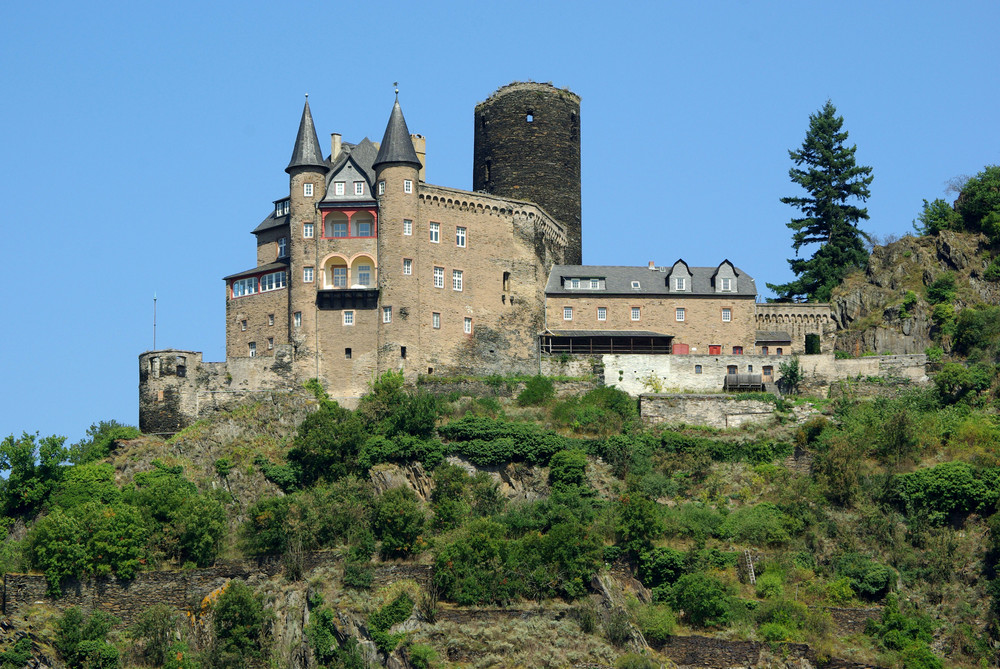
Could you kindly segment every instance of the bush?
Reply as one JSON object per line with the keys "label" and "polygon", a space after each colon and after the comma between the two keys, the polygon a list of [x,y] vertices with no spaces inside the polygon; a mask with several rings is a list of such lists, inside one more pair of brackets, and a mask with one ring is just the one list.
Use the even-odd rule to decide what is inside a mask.
{"label": "bush", "polygon": [[437,653],[431,646],[423,644],[412,644],[408,650],[408,655],[411,666],[415,669],[429,669],[437,658]]}
{"label": "bush", "polygon": [[81,465],[108,457],[115,442],[138,438],[141,434],[137,427],[122,424],[114,420],[110,420],[91,425],[87,430],[85,438],[69,447],[68,452],[68,460],[75,465]]}
{"label": "bush", "polygon": [[286,458],[295,471],[300,485],[307,486],[319,480],[334,480],[359,472],[358,455],[367,436],[364,424],[356,414],[332,402],[323,405],[302,422]]}
{"label": "bush", "polygon": [[838,576],[848,579],[851,590],[858,596],[870,601],[876,601],[888,594],[895,581],[895,574],[891,568],[872,560],[866,556],[855,553],[848,553],[841,556],[836,562],[835,569]]}
{"label": "bush", "polygon": [[664,585],[670,585],[677,581],[686,571],[686,561],[684,553],[672,548],[656,548],[649,551],[643,552],[640,557],[638,573],[643,585],[649,588]]}
{"label": "bush", "polygon": [[554,488],[580,488],[587,487],[586,473],[587,469],[587,457],[583,451],[573,450],[562,450],[555,453],[550,460],[549,483]]}
{"label": "bush", "polygon": [[163,665],[166,660],[168,651],[172,643],[176,627],[180,616],[173,608],[163,603],[152,605],[141,613],[132,624],[130,631],[133,638],[142,644],[138,654],[146,661],[155,666]]}
{"label": "bush", "polygon": [[966,230],[976,232],[983,230],[983,222],[990,214],[1000,210],[1000,166],[990,165],[968,180],[963,187],[955,204],[955,210],[961,217]]}
{"label": "bush", "polygon": [[636,624],[646,640],[653,646],[662,646],[674,632],[676,625],[675,617],[669,607],[661,604],[639,605],[635,611]]}
{"label": "bush", "polygon": [[616,534],[620,544],[634,555],[638,555],[651,548],[653,539],[662,535],[664,531],[664,525],[656,503],[633,488],[617,499],[616,510],[617,519],[616,528]]}
{"label": "bush", "polygon": [[766,572],[756,579],[756,586],[755,591],[758,598],[769,599],[781,598],[784,594],[783,579],[779,574],[771,572]]}
{"label": "bush", "polygon": [[728,624],[731,618],[730,598],[724,585],[713,577],[700,573],[682,575],[670,590],[669,599],[674,610],[682,612],[692,625],[700,627],[719,627]]}
{"label": "bush", "polygon": [[56,628],[54,646],[70,669],[116,669],[120,663],[119,653],[116,648],[106,641],[107,635],[118,620],[106,613],[97,611],[86,617],[78,607],[70,607],[56,622]]}
{"label": "bush", "polygon": [[545,376],[537,375],[532,377],[526,382],[525,387],[518,396],[516,401],[519,406],[537,406],[545,404],[552,400],[555,395],[554,386],[552,380]]}
{"label": "bush", "polygon": [[936,466],[919,469],[911,473],[898,475],[893,480],[892,495],[902,510],[909,511],[922,510],[928,512],[928,519],[933,523],[944,523],[951,514],[967,514],[975,511],[990,512],[995,508],[1000,494],[1000,473],[993,469],[975,473],[970,466],[963,462],[948,462]]}
{"label": "bush", "polygon": [[7,471],[6,477],[0,480],[0,505],[5,516],[33,516],[48,500],[49,496],[63,478],[66,468],[63,464],[68,454],[64,446],[65,437],[49,436],[37,441],[37,436],[25,432],[17,440],[12,434],[0,441],[0,471]]}
{"label": "bush", "polygon": [[921,235],[936,235],[942,230],[963,230],[963,223],[961,215],[953,209],[951,204],[939,197],[930,203],[924,198],[922,211],[913,225],[914,229]]}
{"label": "bush", "polygon": [[262,595],[240,580],[231,581],[212,607],[212,623],[216,641],[210,652],[210,667],[242,667],[267,660],[270,650],[270,640],[269,631],[272,614],[265,608]]}
{"label": "bush", "polygon": [[391,653],[404,637],[405,633],[390,634],[389,629],[394,625],[403,622],[409,618],[414,607],[414,603],[407,593],[401,593],[392,601],[369,615],[368,621],[372,639],[379,651],[387,655]]}
{"label": "bush", "polygon": [[963,309],[957,316],[955,327],[955,335],[953,343],[955,352],[974,360],[996,361],[1000,348],[1000,306],[992,306],[982,305]]}
{"label": "bush", "polygon": [[618,658],[615,664],[615,669],[658,669],[661,665],[655,663],[649,658],[638,653],[627,653]]}
{"label": "bush", "polygon": [[425,520],[424,513],[414,492],[409,487],[396,487],[388,490],[376,499],[372,519],[372,528],[376,537],[382,541],[381,552],[385,558],[404,558],[412,555],[420,550],[420,536],[424,528]]}
{"label": "bush", "polygon": [[720,536],[737,541],[759,546],[777,546],[787,543],[793,534],[798,533],[802,527],[802,523],[784,513],[773,504],[765,502],[751,507],[743,507],[729,514],[719,529]]}
{"label": "bush", "polygon": [[945,272],[926,287],[926,299],[930,304],[935,305],[953,302],[956,294],[955,276],[950,272]]}

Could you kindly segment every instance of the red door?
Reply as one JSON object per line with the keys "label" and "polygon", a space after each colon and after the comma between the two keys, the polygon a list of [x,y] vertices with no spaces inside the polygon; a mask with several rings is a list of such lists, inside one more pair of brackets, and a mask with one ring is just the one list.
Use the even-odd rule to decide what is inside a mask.
{"label": "red door", "polygon": [[689,354],[689,345],[681,343],[674,343],[672,346],[672,353],[679,355],[685,354]]}
{"label": "red door", "polygon": [[709,354],[712,355],[720,355],[721,353],[721,345],[709,345]]}

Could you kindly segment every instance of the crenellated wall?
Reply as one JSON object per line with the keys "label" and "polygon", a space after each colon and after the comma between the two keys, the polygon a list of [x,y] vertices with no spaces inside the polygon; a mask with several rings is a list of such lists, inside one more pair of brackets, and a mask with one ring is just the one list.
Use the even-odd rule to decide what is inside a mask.
{"label": "crenellated wall", "polygon": [[805,338],[807,334],[816,334],[820,336],[820,353],[831,353],[834,349],[837,327],[833,317],[830,305],[825,303],[756,303],[756,326],[758,331],[781,331],[791,335],[791,354],[805,354]]}

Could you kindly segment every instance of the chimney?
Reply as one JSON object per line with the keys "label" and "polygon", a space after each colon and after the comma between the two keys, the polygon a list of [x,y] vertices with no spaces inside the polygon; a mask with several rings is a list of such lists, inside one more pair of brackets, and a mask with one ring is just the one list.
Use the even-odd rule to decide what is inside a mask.
{"label": "chimney", "polygon": [[426,151],[426,139],[422,135],[416,134],[411,134],[411,140],[418,159],[421,165],[418,175],[419,181],[423,182],[425,181]]}
{"label": "chimney", "polygon": [[341,152],[341,142],[342,138],[340,133],[331,133],[331,162],[335,162]]}
{"label": "chimney", "polygon": [[648,269],[650,270],[654,270],[656,269],[655,262],[653,261],[649,261],[648,265]]}

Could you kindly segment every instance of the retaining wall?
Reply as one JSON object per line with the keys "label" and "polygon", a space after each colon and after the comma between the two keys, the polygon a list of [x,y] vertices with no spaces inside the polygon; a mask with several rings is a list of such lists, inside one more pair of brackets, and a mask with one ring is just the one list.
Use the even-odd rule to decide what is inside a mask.
{"label": "retaining wall", "polygon": [[761,423],[769,421],[773,417],[775,405],[771,402],[760,400],[737,399],[731,395],[719,394],[698,395],[694,394],[642,394],[639,398],[640,417],[646,425],[667,424],[690,424],[703,425],[716,428],[731,428],[750,423]]}

